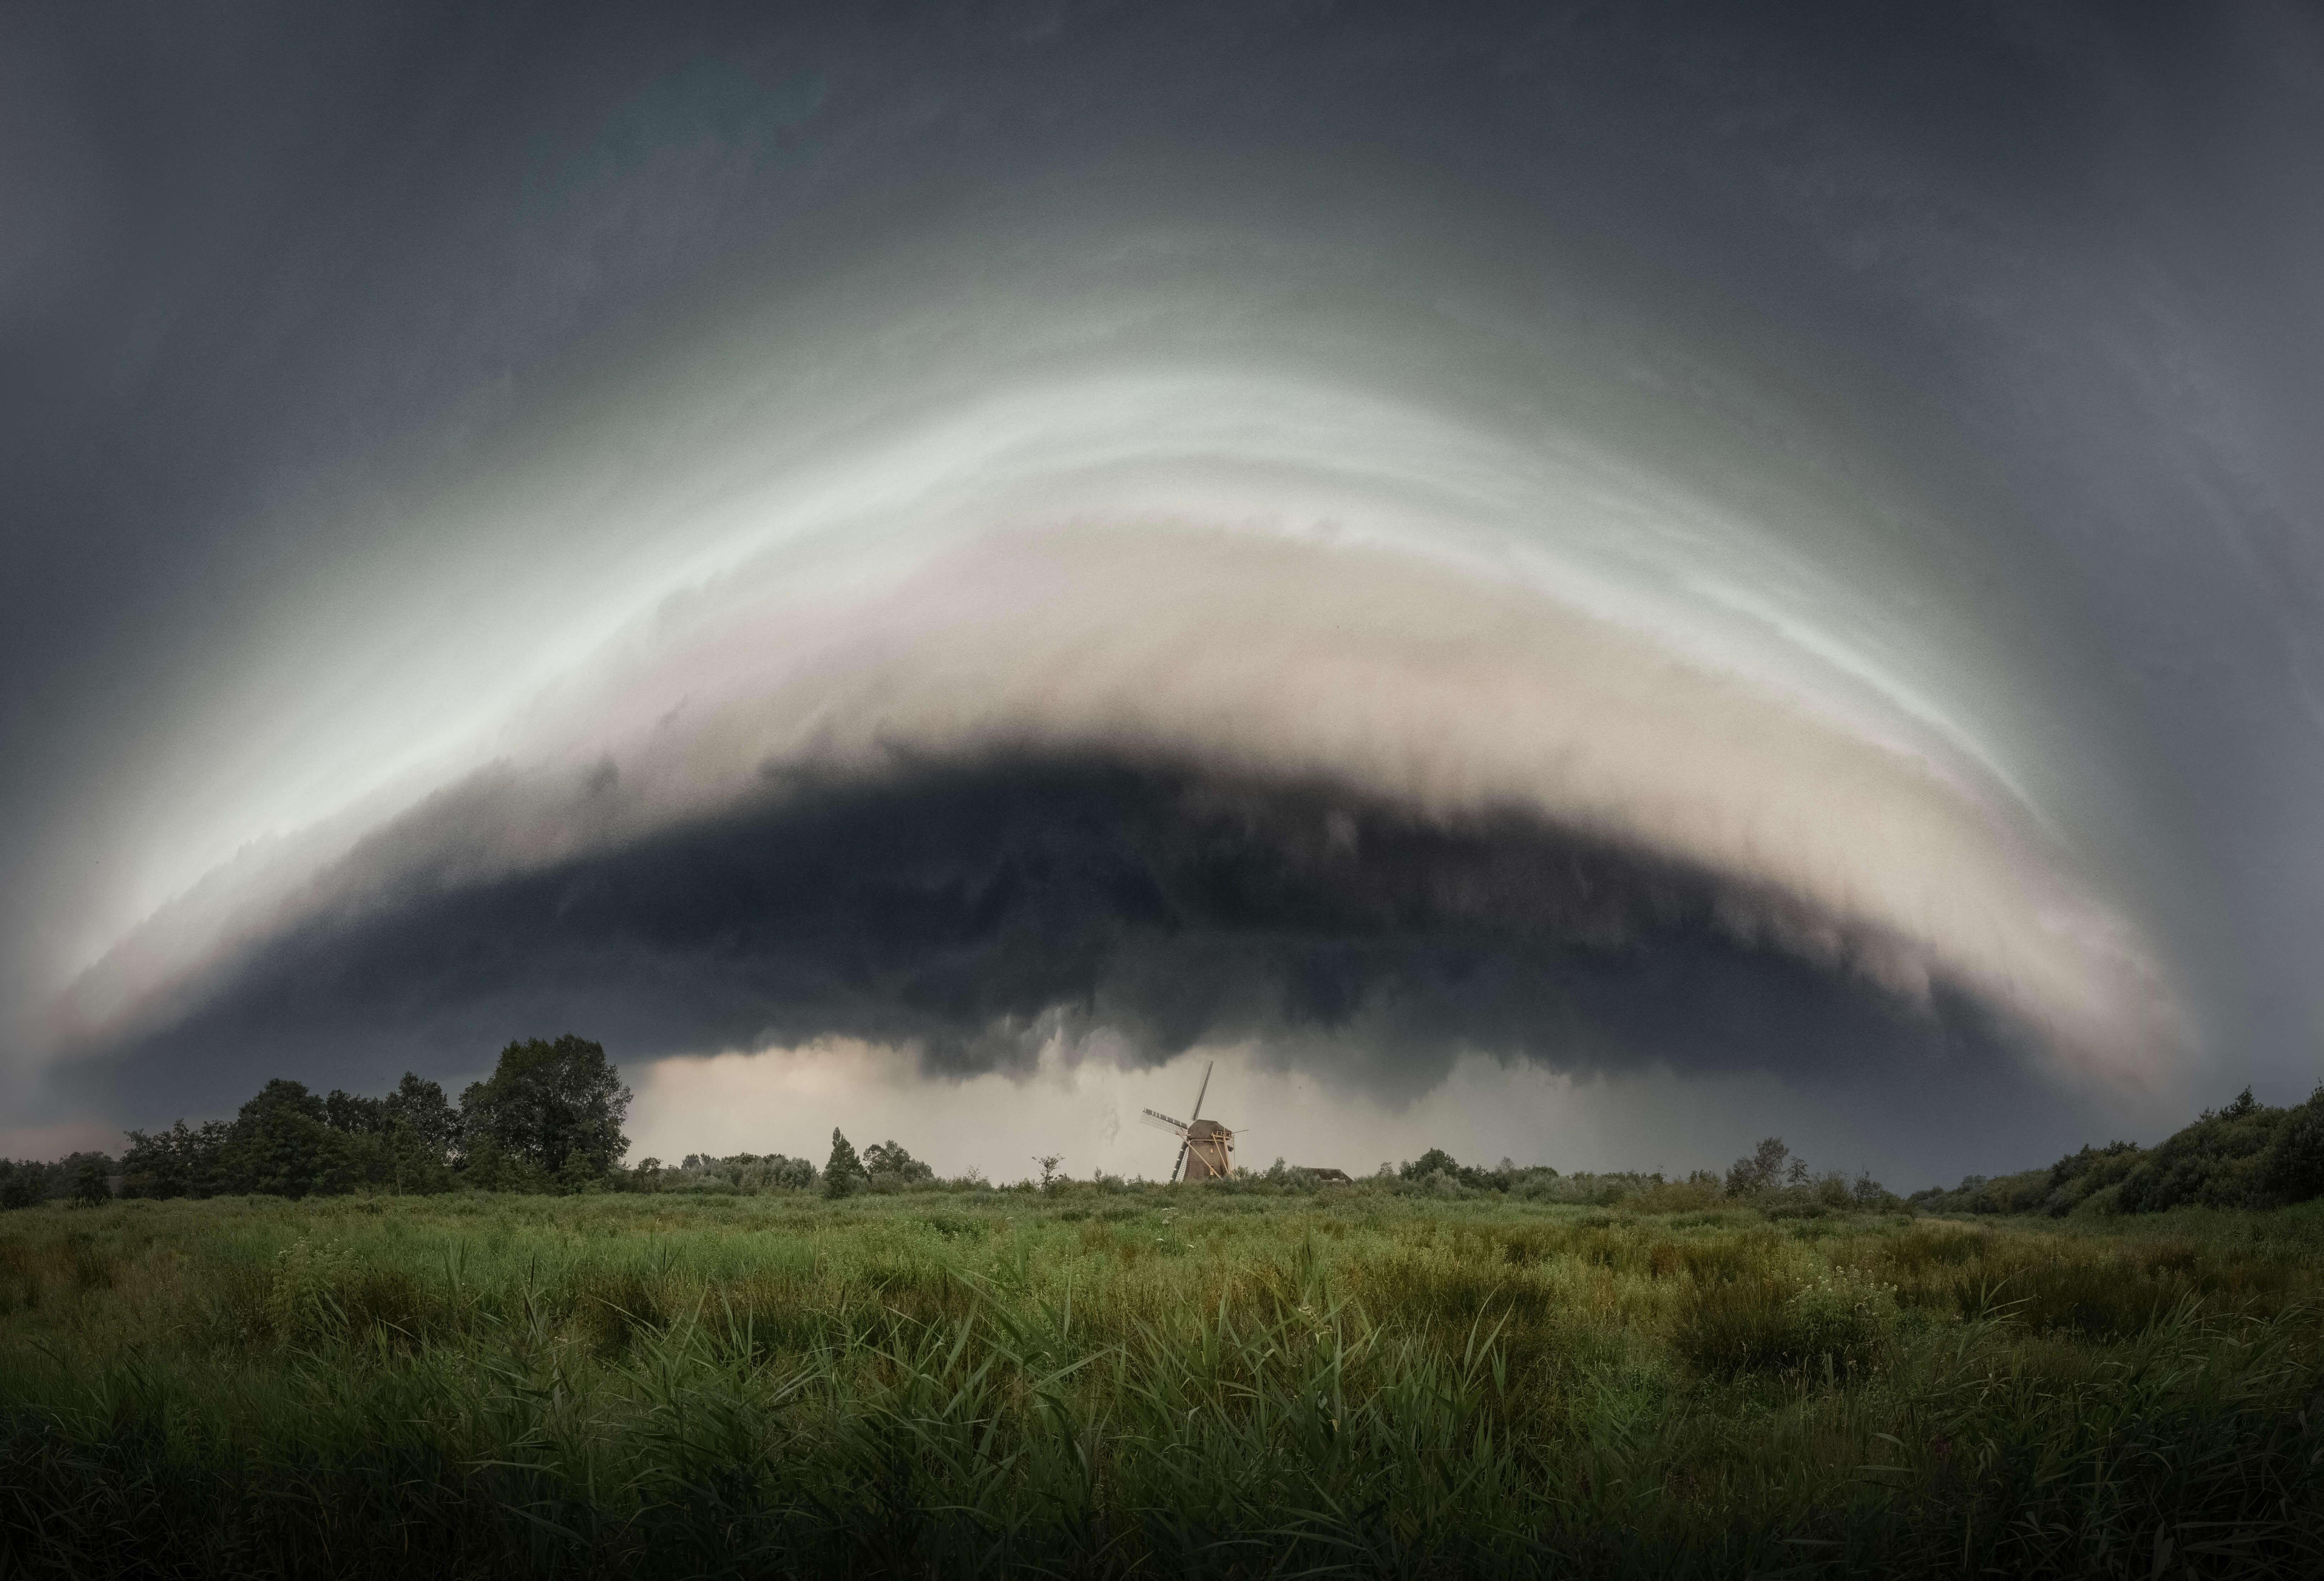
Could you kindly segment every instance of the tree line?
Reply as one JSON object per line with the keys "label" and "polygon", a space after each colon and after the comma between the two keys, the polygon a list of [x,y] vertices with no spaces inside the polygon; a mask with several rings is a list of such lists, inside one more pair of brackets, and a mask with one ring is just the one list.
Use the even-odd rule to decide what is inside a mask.
{"label": "tree line", "polygon": [[801,1190],[819,1188],[826,1197],[845,1197],[862,1191],[895,1190],[934,1181],[934,1167],[914,1157],[902,1144],[890,1140],[866,1146],[860,1155],[837,1127],[834,1129],[832,1154],[820,1170],[810,1159],[745,1153],[722,1157],[690,1153],[678,1164],[667,1166],[651,1158],[642,1160],[632,1173],[635,1189],[649,1190],[701,1190],[747,1193],[772,1190]]}
{"label": "tree line", "polygon": [[393,1089],[376,1098],[336,1090],[318,1095],[296,1080],[272,1079],[229,1119],[129,1133],[120,1158],[88,1151],[51,1163],[0,1159],[0,1208],[33,1206],[60,1198],[76,1201],[263,1195],[300,1198],[367,1191],[423,1194],[460,1189],[521,1192],[816,1190],[832,1197],[899,1190],[934,1181],[935,1170],[891,1138],[857,1152],[836,1128],[826,1164],[780,1154],[689,1155],[674,1166],[650,1157],[624,1169],[629,1140],[622,1130],[632,1096],[599,1043],[571,1035],[509,1043],[490,1078],[466,1087],[456,1105],[438,1083],[408,1071]]}
{"label": "tree line", "polygon": [[1925,1211],[1988,1214],[2105,1214],[2156,1212],[2184,1206],[2265,1209],[2324,1198],[2324,1085],[2303,1102],[2284,1108],[2260,1103],[2247,1087],[2222,1109],[2203,1111],[2195,1122],[2150,1148],[2122,1141],[2082,1148],[2048,1167],[1996,1178],[1969,1175],[1956,1188],[1916,1192],[1909,1201]]}
{"label": "tree line", "polygon": [[148,1199],[261,1194],[296,1198],[363,1191],[427,1193],[456,1189],[561,1192],[602,1188],[619,1181],[629,1141],[621,1129],[632,1097],[599,1043],[571,1035],[509,1043],[488,1079],[467,1086],[456,1106],[438,1082],[407,1072],[394,1089],[377,1098],[335,1090],[320,1096],[292,1079],[272,1079],[229,1119],[127,1133],[128,1145],[116,1162],[101,1154],[77,1154],[58,1164],[0,1160],[0,1206],[27,1206],[59,1196],[97,1202],[113,1196]]}
{"label": "tree line", "polygon": [[[632,1096],[599,1043],[571,1035],[509,1043],[489,1078],[466,1087],[455,1105],[438,1083],[408,1072],[393,1090],[377,1097],[313,1092],[298,1080],[272,1079],[230,1119],[131,1133],[121,1157],[84,1151],[53,1162],[0,1160],[0,1209],[67,1200],[267,1194],[292,1198],[364,1191],[427,1193],[459,1189],[528,1192],[607,1190],[742,1192],[817,1190],[833,1198],[936,1184],[933,1169],[892,1139],[857,1151],[837,1128],[825,1165],[780,1154],[689,1155],[674,1166],[649,1158],[626,1170],[624,1123]],[[1683,1181],[1636,1173],[1562,1175],[1548,1166],[1470,1166],[1436,1147],[1374,1178],[1404,1190],[1486,1190],[1532,1200],[1670,1210],[1745,1201],[1777,1218],[1897,1208],[1936,1213],[2143,1213],[2179,1207],[2269,1208],[2324,1197],[2324,1087],[2304,1103],[2282,1108],[2255,1102],[2250,1090],[2150,1149],[2122,1142],[2081,1149],[2047,1168],[1915,1192],[1902,1201],[1868,1176],[1812,1172],[1778,1138],[1768,1138],[1721,1175],[1700,1169]],[[1277,1161],[1273,1169],[1213,1184],[1218,1189],[1310,1189],[1321,1179]],[[973,1171],[945,1189],[995,1190]],[[1092,1186],[1126,1184],[1099,1172]]]}

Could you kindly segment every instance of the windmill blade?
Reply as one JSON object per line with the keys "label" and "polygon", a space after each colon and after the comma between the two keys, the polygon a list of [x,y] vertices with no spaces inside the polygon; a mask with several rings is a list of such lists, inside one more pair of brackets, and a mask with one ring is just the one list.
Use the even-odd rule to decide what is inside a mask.
{"label": "windmill blade", "polygon": [[[1197,1098],[1188,1128],[1191,1131],[1192,1121],[1199,1120],[1201,1107],[1215,1062],[1206,1062],[1205,1072],[1198,1090]],[[1183,1139],[1176,1164],[1174,1168],[1172,1179],[1176,1181],[1183,1178],[1191,1137]]]}
{"label": "windmill blade", "polygon": [[1188,1126],[1152,1111],[1147,1111],[1141,1119],[1141,1123],[1152,1128],[1161,1130],[1183,1137],[1187,1134]]}
{"label": "windmill blade", "polygon": [[1188,1124],[1150,1108],[1145,1108],[1141,1112],[1147,1120],[1182,1132],[1189,1128]]}
{"label": "windmill blade", "polygon": [[1178,1132],[1178,1163],[1172,1166],[1168,1175],[1175,1181],[1185,1175],[1185,1151],[1192,1142],[1192,1137],[1187,1137],[1185,1130],[1194,1130],[1194,1122],[1202,1118],[1202,1097],[1211,1089],[1211,1071],[1219,1061],[1213,1061],[1202,1068],[1202,1086],[1194,1089],[1194,1121],[1188,1121],[1185,1130]]}

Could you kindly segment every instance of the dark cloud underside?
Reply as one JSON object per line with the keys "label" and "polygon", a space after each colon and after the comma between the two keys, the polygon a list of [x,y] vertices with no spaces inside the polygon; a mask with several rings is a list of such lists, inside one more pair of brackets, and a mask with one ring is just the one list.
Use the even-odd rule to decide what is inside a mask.
{"label": "dark cloud underside", "polygon": [[798,1043],[827,1034],[920,1045],[933,1072],[1026,1068],[1050,1038],[1111,1031],[1128,1057],[1156,1062],[1198,1042],[1255,1036],[1388,1097],[1423,1090],[1466,1050],[1572,1071],[1765,1069],[1793,1075],[2014,1066],[2013,1037],[1969,996],[1942,985],[1916,1005],[1851,970],[1844,941],[1820,959],[1764,941],[1777,897],[1511,813],[1440,827],[1320,785],[1256,785],[1119,762],[1012,758],[971,767],[923,768],[877,785],[795,790],[739,813],[537,872],[403,898],[274,940],[241,964],[206,1007],[161,1033],[65,1068],[64,1080],[123,1107],[210,1108],[279,1071],[374,1086],[424,1053],[447,1070],[474,1066],[502,1038],[570,1029],[604,1039],[625,1059]]}

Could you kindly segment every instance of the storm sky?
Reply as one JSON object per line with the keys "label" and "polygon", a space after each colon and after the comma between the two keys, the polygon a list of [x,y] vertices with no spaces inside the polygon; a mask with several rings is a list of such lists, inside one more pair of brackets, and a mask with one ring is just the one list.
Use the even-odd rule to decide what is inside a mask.
{"label": "storm sky", "polygon": [[2324,1080],[2324,27],[2308,7],[1283,5],[1279,5],[9,7],[0,41],[0,1152],[45,1152],[232,1108],[270,1075],[377,1091],[410,1068],[457,1086],[513,1036],[597,1036],[640,1090],[635,1150],[815,1153],[834,1124],[1011,1179],[1029,1149],[1130,1173],[1169,1165],[1123,1118],[1181,1106],[1213,1059],[1213,1113],[1250,1128],[1244,1155],[1362,1168],[1431,1146],[1572,1168],[1718,1165],[1775,1129],[1812,1158],[1908,1187],[2169,1128],[2246,1084],[2282,1103]]}

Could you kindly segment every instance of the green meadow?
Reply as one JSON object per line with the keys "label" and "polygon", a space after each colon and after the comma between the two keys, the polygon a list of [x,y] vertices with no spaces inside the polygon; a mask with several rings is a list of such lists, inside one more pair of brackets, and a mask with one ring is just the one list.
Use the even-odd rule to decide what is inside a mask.
{"label": "green meadow", "polygon": [[21,1210],[0,1219],[0,1549],[7,1576],[964,1574],[1008,1569],[1063,1575],[2300,1575],[2324,1574],[2324,1402],[2319,1390],[2324,1204],[2256,1213],[2189,1209],[2132,1219],[1960,1219],[1846,1212],[1788,1220],[1736,1205],[1659,1213],[1370,1181],[1279,1192],[1065,1182],[1047,1190],[927,1190],[828,1200],[805,1192],[150,1200]]}

